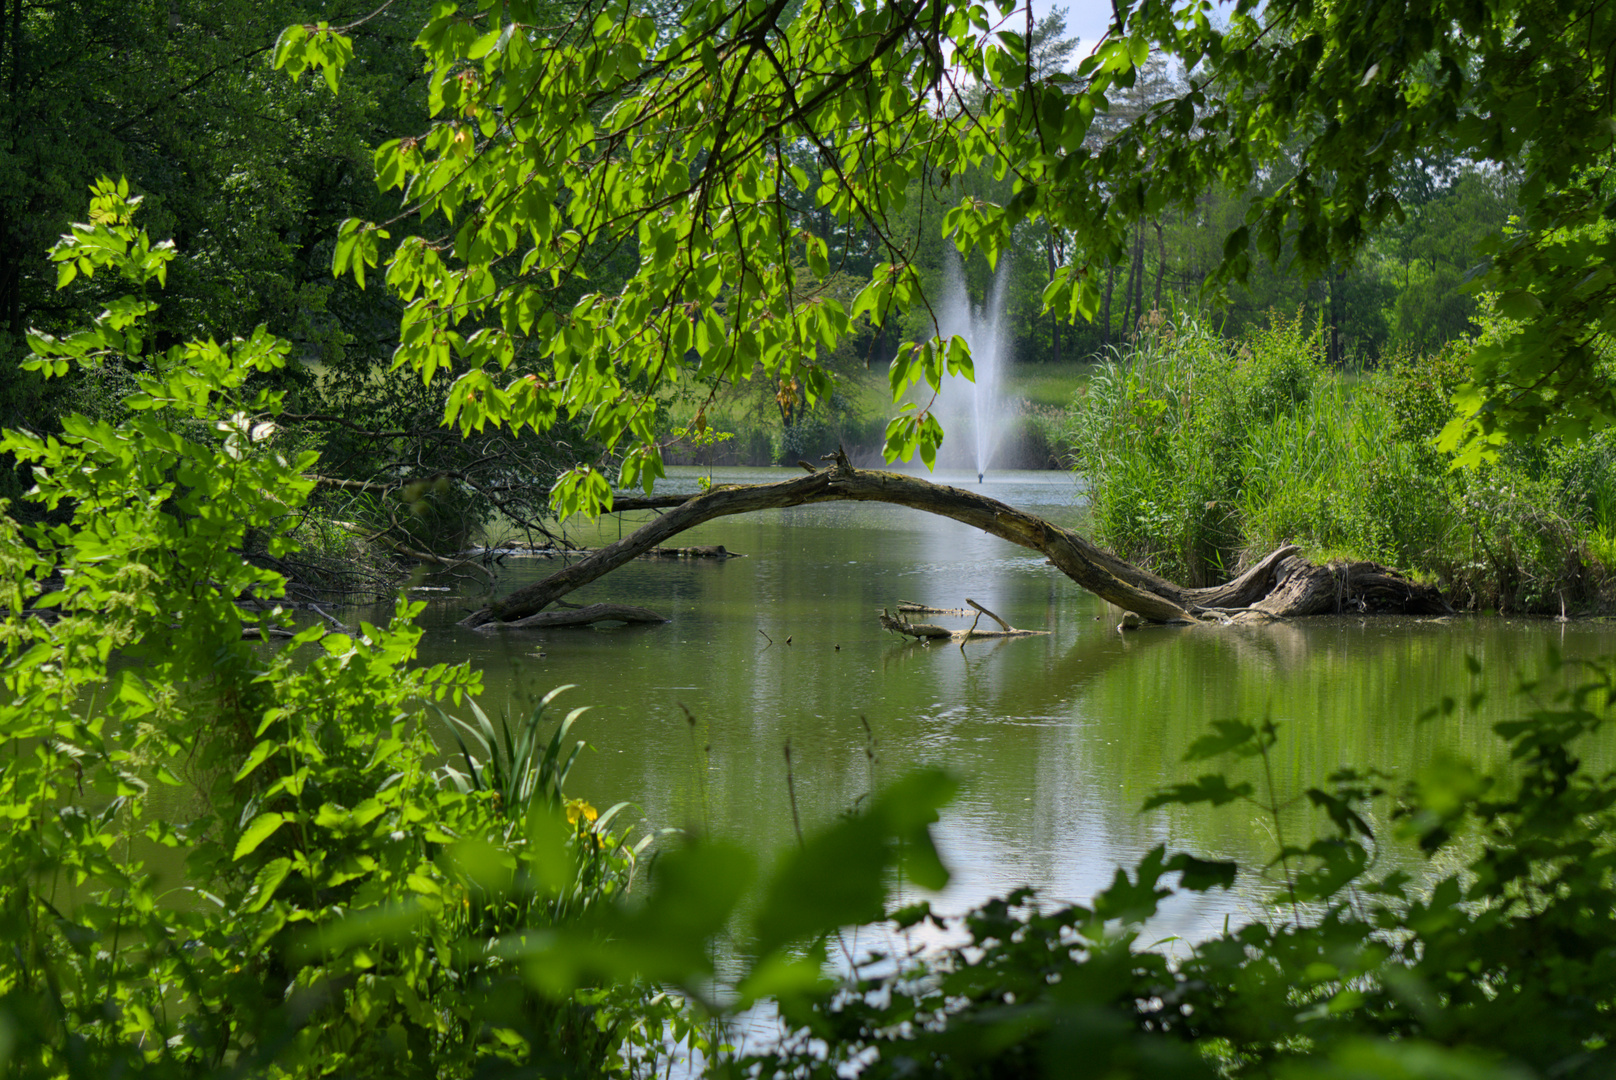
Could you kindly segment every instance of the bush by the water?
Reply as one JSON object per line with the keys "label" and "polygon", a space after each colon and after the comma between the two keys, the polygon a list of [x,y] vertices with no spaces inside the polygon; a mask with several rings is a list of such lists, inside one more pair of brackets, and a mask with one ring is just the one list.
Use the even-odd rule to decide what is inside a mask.
{"label": "bush by the water", "polygon": [[1605,608],[1616,533],[1616,436],[1606,432],[1577,443],[1505,448],[1498,461],[1477,470],[1454,470],[1432,442],[1451,413],[1450,396],[1467,372],[1460,342],[1435,355],[1393,357],[1380,372],[1345,374],[1326,368],[1321,334],[1297,321],[1275,316],[1267,328],[1231,344],[1194,317],[1149,322],[1132,348],[1101,367],[1072,407],[1068,436],[1089,491],[1096,538],[1123,557],[1192,586],[1222,581],[1282,543],[1299,543],[1313,558],[1351,557],[1379,562],[1438,581],[1456,607],[1551,612]]}

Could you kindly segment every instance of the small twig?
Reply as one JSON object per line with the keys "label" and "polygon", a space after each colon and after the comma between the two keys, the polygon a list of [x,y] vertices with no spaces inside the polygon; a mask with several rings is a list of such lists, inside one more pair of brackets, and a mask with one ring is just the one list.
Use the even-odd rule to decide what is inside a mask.
{"label": "small twig", "polygon": [[[973,600],[966,598],[966,604],[975,609],[982,614],[985,614],[998,623],[1003,630],[1008,632],[1014,629],[1003,619],[988,609],[979,604]],[[973,631],[975,627],[975,621],[973,621],[972,627]]]}
{"label": "small twig", "polygon": [[963,655],[965,651],[966,642],[970,640],[975,634],[976,628],[981,616],[980,611],[973,620],[971,625],[959,639],[959,649]]}
{"label": "small twig", "polygon": [[758,629],[758,633],[765,637],[769,644],[765,647],[772,647],[773,641],[761,628]]}
{"label": "small twig", "polygon": [[339,630],[347,632],[348,627],[333,616],[326,612],[317,605],[311,601],[307,603],[310,609],[328,621]]}

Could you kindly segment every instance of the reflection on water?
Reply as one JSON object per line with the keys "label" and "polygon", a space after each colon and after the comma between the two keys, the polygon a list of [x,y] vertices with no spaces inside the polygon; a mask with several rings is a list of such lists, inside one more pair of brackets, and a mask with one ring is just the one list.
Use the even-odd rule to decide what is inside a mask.
{"label": "reflection on water", "polygon": [[[1551,640],[1572,657],[1616,651],[1604,625],[1479,620],[1328,619],[1254,627],[1157,628],[1119,635],[1116,613],[1025,550],[957,523],[903,508],[849,503],[794,508],[714,521],[680,536],[679,544],[722,544],[748,557],[729,560],[647,560],[629,564],[568,598],[645,605],[671,619],[660,626],[485,633],[453,626],[474,597],[433,602],[423,661],[469,659],[484,670],[490,701],[534,698],[560,683],[578,685],[562,701],[593,706],[579,728],[595,747],[574,770],[573,792],[598,802],[635,801],[653,825],[694,827],[776,849],[792,836],[783,749],[789,739],[803,824],[828,821],[884,782],[918,766],[944,766],[964,780],[962,795],[944,815],[938,837],[956,878],[938,905],[951,911],[1025,883],[1054,898],[1084,900],[1156,842],[1262,863],[1272,848],[1268,830],[1248,808],[1138,815],[1138,806],[1154,789],[1210,770],[1181,763],[1185,750],[1215,719],[1273,717],[1284,725],[1275,763],[1281,787],[1294,794],[1345,762],[1411,771],[1438,754],[1454,752],[1488,764],[1498,757],[1489,724],[1512,713],[1508,687],[1536,667]],[[970,597],[1021,628],[1050,630],[1047,637],[932,646],[900,640],[880,630],[875,613],[904,600],[953,609]],[[1082,516],[1079,488],[1056,473],[988,474],[984,493],[1067,526]],[[1443,695],[1468,692],[1467,653],[1483,660],[1491,696],[1476,715],[1417,725],[1416,715]],[[1194,935],[1237,901],[1217,897],[1168,914],[1161,932]],[[508,590],[559,569],[559,562],[511,558],[498,588]],[[713,470],[718,483],[784,479],[788,470]],[[593,545],[634,526],[611,519],[571,535]],[[659,491],[694,491],[706,469],[679,469]],[[975,476],[938,478],[975,489]]]}

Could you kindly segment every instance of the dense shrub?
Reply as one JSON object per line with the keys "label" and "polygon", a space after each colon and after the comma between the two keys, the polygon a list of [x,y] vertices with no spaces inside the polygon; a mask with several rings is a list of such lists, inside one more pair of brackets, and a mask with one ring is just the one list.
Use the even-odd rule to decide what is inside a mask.
{"label": "dense shrub", "polygon": [[1192,586],[1220,581],[1283,543],[1300,543],[1315,558],[1349,557],[1376,561],[1439,580],[1459,606],[1553,612],[1602,604],[1616,507],[1616,438],[1601,435],[1576,443],[1506,448],[1497,461],[1472,471],[1453,471],[1434,441],[1451,414],[1450,397],[1467,372],[1459,344],[1434,355],[1394,357],[1382,372],[1352,378],[1325,370],[1320,337],[1294,321],[1275,316],[1269,329],[1229,346],[1191,318],[1163,325],[1102,369],[1072,408],[1069,428],[1077,468],[1090,485],[1095,533],[1120,555]]}
{"label": "dense shrub", "polygon": [[[272,557],[289,554],[315,457],[275,445],[281,394],[248,389],[249,376],[281,365],[289,348],[264,332],[226,345],[196,341],[158,354],[142,348],[152,301],[126,295],[95,330],[59,340],[36,336],[34,367],[50,376],[117,363],[133,384],[121,423],[70,415],[59,439],[7,431],[0,446],[34,469],[33,501],[54,513],[46,523],[24,527],[0,515],[0,586],[8,600],[0,635],[0,822],[0,1068],[15,1076],[212,1075],[462,1075],[504,1061],[557,1062],[596,1073],[630,1053],[635,1034],[661,1044],[666,1008],[631,980],[540,992],[493,946],[508,934],[576,925],[627,888],[635,863],[616,817],[565,801],[566,722],[540,738],[542,714],[479,737],[462,770],[443,771],[422,710],[476,693],[480,679],[465,666],[411,667],[418,635],[406,605],[393,625],[344,633],[292,628],[282,577],[245,556],[250,533]],[[89,219],[53,250],[65,278],[101,272],[142,292],[159,287],[172,252],[135,229],[126,186],[101,183]],[[484,782],[494,765],[510,785]]]}
{"label": "dense shrub", "polygon": [[1175,322],[1161,321],[1141,334],[1134,347],[1097,371],[1075,405],[1068,435],[1077,469],[1088,481],[1095,531],[1121,556],[1190,585],[1221,580],[1239,563],[1244,546],[1240,501],[1251,471],[1263,463],[1245,453],[1257,432],[1297,413],[1320,386],[1321,343],[1295,323],[1280,323],[1234,351],[1201,321],[1186,317]]}
{"label": "dense shrub", "polygon": [[[1595,665],[1555,696],[1536,684],[1522,690],[1538,699],[1531,718],[1495,725],[1519,771],[1506,781],[1449,761],[1410,779],[1345,767],[1305,794],[1323,833],[1298,842],[1271,780],[1278,726],[1222,720],[1190,749],[1188,761],[1257,762],[1244,781],[1215,772],[1156,794],[1145,806],[1235,804],[1263,819],[1276,840],[1268,915],[1195,942],[1169,941],[1178,959],[1140,945],[1141,926],[1172,894],[1229,886],[1238,868],[1155,849],[1086,904],[1053,907],[1022,890],[953,920],[937,919],[923,903],[897,914],[899,927],[921,926],[951,944],[918,957],[877,956],[836,992],[793,1003],[785,1010],[791,1033],[777,1045],[740,1059],[741,1075],[809,1077],[908,1077],[1274,1078],[1278,1080],[1528,1080],[1553,1077],[1593,1080],[1616,1074],[1608,1013],[1616,978],[1616,775],[1589,775],[1579,761],[1604,730],[1616,678]],[[1451,697],[1422,716],[1422,723],[1459,709]]]}

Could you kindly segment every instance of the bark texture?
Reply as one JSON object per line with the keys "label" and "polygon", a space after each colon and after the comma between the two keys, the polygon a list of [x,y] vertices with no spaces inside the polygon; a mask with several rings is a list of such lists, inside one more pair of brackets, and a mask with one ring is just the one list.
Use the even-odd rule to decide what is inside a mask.
{"label": "bark texture", "polygon": [[[1244,610],[1294,588],[1288,580],[1310,568],[1336,576],[1334,571],[1297,559],[1295,546],[1276,551],[1233,581],[1212,588],[1186,589],[1114,557],[1078,534],[975,492],[896,473],[852,468],[840,454],[836,465],[775,484],[719,487],[689,498],[618,498],[613,510],[668,509],[635,532],[545,579],[517,590],[467,617],[461,625],[477,626],[496,621],[507,623],[534,615],[570,592],[658,546],[687,529],[722,516],[824,502],[871,501],[894,504],[948,517],[1038,552],[1079,585],[1119,607],[1154,622],[1186,622]],[[1293,610],[1286,600],[1276,600],[1268,614],[1312,614],[1327,591],[1339,610],[1361,610],[1353,604],[1387,601],[1403,593],[1444,610],[1439,593],[1378,567],[1356,564],[1332,593],[1321,584],[1302,588],[1296,600],[1310,610]]]}

